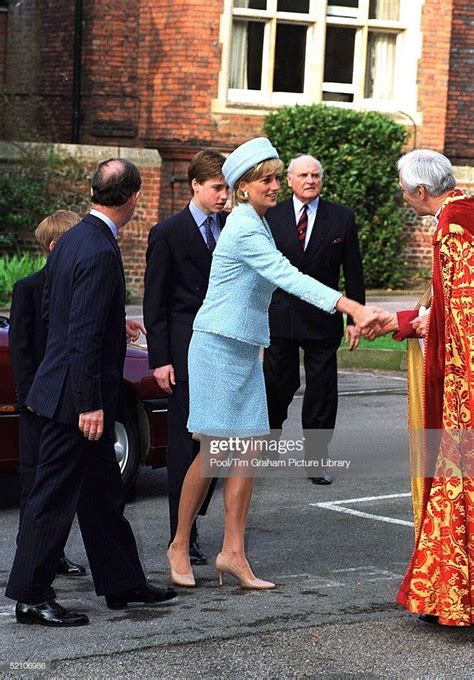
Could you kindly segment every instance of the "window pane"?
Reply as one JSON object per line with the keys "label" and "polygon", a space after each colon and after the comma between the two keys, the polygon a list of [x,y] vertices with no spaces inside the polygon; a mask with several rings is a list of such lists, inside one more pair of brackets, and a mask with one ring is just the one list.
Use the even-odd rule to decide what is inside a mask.
{"label": "window pane", "polygon": [[309,13],[309,0],[278,0],[277,11],[282,12],[305,13]]}
{"label": "window pane", "polygon": [[234,0],[234,8],[245,8],[261,10],[267,10],[267,0]]}
{"label": "window pane", "polygon": [[325,55],[324,78],[324,82],[348,83],[352,83],[353,78],[354,48],[356,29],[348,28],[344,28],[328,26],[326,34],[326,46]]}
{"label": "window pane", "polygon": [[323,92],[322,97],[323,101],[334,101],[350,103],[354,101],[354,95],[349,93],[343,93]]}
{"label": "window pane", "polygon": [[277,23],[277,28],[275,54],[275,61],[273,79],[273,91],[278,92],[303,92],[304,88],[304,71],[307,27],[305,26]]}
{"label": "window pane", "polygon": [[348,7],[357,8],[359,5],[359,0],[329,0],[327,4],[334,6]]}
{"label": "window pane", "polygon": [[229,83],[230,88],[257,90],[261,90],[263,41],[265,24],[251,21],[233,21],[230,76]]}
{"label": "window pane", "polygon": [[328,0],[327,11],[327,16],[353,17],[357,17],[359,13],[359,0]]}
{"label": "window pane", "polygon": [[369,31],[366,70],[365,97],[368,98],[388,100],[393,99],[394,68],[395,64],[396,40],[396,35],[385,33]]}
{"label": "window pane", "polygon": [[370,0],[369,19],[399,20],[399,0]]}

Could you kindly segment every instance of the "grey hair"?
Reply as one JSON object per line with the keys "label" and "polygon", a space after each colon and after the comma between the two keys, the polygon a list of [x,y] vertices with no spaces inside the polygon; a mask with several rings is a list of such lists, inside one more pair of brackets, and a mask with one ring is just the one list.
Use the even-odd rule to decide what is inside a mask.
{"label": "grey hair", "polygon": [[398,163],[398,168],[400,175],[407,190],[410,194],[414,193],[417,186],[424,186],[430,196],[437,197],[456,187],[456,180],[453,173],[453,168],[451,163],[447,157],[435,151],[427,149],[419,149],[410,152],[401,157]]}
{"label": "grey hair", "polygon": [[322,165],[320,161],[314,157],[310,155],[306,154],[299,154],[301,155],[295,157],[291,159],[288,165],[287,172],[288,175],[292,173],[293,171],[293,167],[296,161],[303,159],[307,159],[313,161],[314,161],[318,164],[321,169],[321,178],[324,174],[324,170]]}

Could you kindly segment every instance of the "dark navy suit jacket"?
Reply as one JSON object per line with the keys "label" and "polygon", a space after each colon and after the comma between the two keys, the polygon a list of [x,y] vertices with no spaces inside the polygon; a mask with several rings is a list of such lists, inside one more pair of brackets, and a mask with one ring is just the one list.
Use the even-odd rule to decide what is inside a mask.
{"label": "dark navy suit jacket", "polygon": [[16,282],[13,289],[9,323],[9,351],[14,377],[18,402],[20,406],[24,406],[29,391],[38,368],[43,358],[46,346],[47,330],[42,317],[42,299],[46,278],[46,269],[44,268],[37,272]]}
{"label": "dark navy suit jacket", "polygon": [[[265,213],[278,249],[303,273],[334,289],[339,290],[339,278],[342,269],[345,280],[345,292],[347,296],[363,304],[365,300],[365,290],[363,272],[355,219],[353,210],[345,206],[320,198],[317,212],[311,236],[304,252],[301,249],[297,236],[295,215],[292,199],[284,200]],[[337,312],[330,316],[313,306],[279,289],[273,295],[269,311],[270,331],[272,337],[308,339],[336,339],[341,337],[343,333],[342,315]]]}
{"label": "dark navy suit jacket", "polygon": [[[150,368],[173,364],[177,380],[188,380],[187,363],[188,349],[191,337],[194,319],[207,293],[212,258],[188,206],[183,211],[164,220],[156,225],[150,230],[146,257],[147,265],[145,274],[144,321],[147,332],[147,340]],[[222,212],[217,215],[222,229],[227,217],[227,212]]]}
{"label": "dark navy suit jacket", "polygon": [[81,222],[72,228],[61,237],[50,256],[46,267],[47,281],[43,303],[48,326],[48,335],[45,355],[39,367],[27,399],[27,405],[40,415],[66,423],[77,424],[80,413],[104,409],[106,428],[112,428],[115,418],[126,349],[125,326],[125,281],[119,247],[109,227],[97,217],[87,214]]}

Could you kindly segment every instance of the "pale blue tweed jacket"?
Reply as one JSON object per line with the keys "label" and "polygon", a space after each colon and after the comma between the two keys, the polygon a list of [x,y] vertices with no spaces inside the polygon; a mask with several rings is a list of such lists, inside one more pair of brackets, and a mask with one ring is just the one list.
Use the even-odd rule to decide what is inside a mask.
{"label": "pale blue tweed jacket", "polygon": [[250,205],[243,203],[235,207],[227,220],[214,251],[207,294],[194,322],[193,329],[225,336],[251,344],[268,347],[270,342],[268,310],[272,295],[276,288],[280,288],[329,313],[333,313],[341,293],[326,286],[311,277],[300,272],[277,249],[267,221],[261,218]]}

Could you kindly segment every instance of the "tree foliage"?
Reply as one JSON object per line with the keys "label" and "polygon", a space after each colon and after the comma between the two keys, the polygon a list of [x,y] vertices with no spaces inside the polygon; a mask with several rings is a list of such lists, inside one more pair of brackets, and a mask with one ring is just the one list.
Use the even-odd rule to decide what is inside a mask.
{"label": "tree foliage", "polygon": [[[363,112],[321,105],[285,107],[265,118],[264,130],[278,150],[285,165],[294,157],[301,154],[310,154],[319,159],[324,169],[324,181],[323,196],[330,200],[348,205],[355,210],[363,259],[367,287],[399,287],[405,281],[407,274],[407,264],[404,259],[403,213],[398,196],[398,178],[396,163],[401,154],[407,135],[403,127],[385,115],[373,112]],[[290,194],[289,188],[285,185],[282,191],[283,197]]]}
{"label": "tree foliage", "polygon": [[87,187],[84,182],[86,169],[76,158],[63,154],[58,154],[52,150],[45,154],[44,149],[33,145],[18,145],[23,154],[20,159],[3,168],[0,178],[0,250],[19,254],[23,237],[27,232],[31,233],[42,219],[58,209],[67,209],[83,213],[89,201]]}

